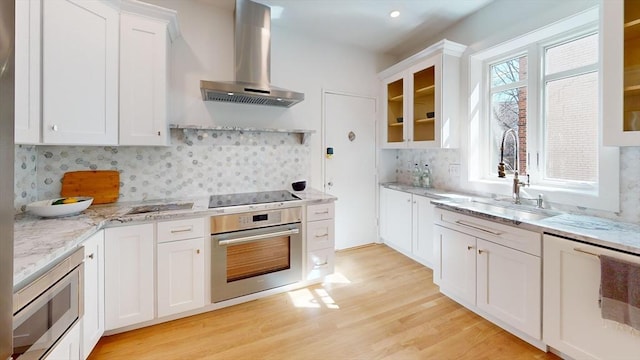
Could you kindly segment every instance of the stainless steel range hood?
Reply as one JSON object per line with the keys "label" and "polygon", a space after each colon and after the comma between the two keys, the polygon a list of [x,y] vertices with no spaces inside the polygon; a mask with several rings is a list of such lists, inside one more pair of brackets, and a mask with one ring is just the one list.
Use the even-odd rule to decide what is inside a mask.
{"label": "stainless steel range hood", "polygon": [[235,81],[208,81],[202,80],[200,83],[203,100],[208,101],[218,101],[235,103],[252,104],[286,107],[291,107],[304,99],[304,94],[270,85],[270,7],[247,0],[236,0],[235,21]]}

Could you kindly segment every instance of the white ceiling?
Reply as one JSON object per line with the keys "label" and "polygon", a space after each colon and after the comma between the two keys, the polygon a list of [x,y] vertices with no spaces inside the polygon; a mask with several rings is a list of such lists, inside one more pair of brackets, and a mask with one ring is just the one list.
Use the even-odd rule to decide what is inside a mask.
{"label": "white ceiling", "polygon": [[[397,57],[428,46],[425,41],[466,16],[486,5],[494,0],[254,0],[272,8],[272,26],[277,26],[324,39],[361,47],[377,53],[385,53]],[[204,0],[219,6],[234,9],[235,0]],[[402,13],[396,18],[390,18],[389,13],[393,10],[398,10]],[[281,18],[275,18],[275,7],[282,7]]]}

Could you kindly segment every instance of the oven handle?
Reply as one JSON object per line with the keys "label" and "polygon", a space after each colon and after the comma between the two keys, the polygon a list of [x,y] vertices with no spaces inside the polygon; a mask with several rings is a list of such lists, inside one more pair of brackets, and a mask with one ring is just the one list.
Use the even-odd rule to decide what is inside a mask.
{"label": "oven handle", "polygon": [[[288,230],[257,235],[248,236],[235,238],[224,240],[218,240],[218,244],[221,246],[234,245],[256,241],[274,237],[290,235],[299,233],[299,229],[295,228],[297,229],[292,229]],[[212,239],[216,240],[219,239],[217,236],[212,236]]]}

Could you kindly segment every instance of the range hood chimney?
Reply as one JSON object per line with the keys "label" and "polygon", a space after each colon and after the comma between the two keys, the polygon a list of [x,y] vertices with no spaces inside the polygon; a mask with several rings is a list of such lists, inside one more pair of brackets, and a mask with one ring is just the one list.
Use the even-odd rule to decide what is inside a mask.
{"label": "range hood chimney", "polygon": [[202,80],[200,83],[203,100],[285,107],[290,107],[304,99],[304,94],[270,85],[270,30],[271,20],[269,7],[249,0],[236,0],[235,19],[235,81],[231,82],[211,81]]}

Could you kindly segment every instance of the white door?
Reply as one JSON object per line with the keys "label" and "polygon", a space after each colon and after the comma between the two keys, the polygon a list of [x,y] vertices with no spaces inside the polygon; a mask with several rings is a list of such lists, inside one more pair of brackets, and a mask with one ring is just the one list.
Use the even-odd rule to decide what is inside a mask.
{"label": "white door", "polygon": [[541,339],[541,312],[542,306],[541,301],[542,271],[540,258],[532,255],[487,241],[477,238],[477,304],[478,308],[494,316],[519,330],[536,339]]}
{"label": "white door", "polygon": [[325,157],[324,190],[338,198],[335,204],[335,238],[337,250],[376,242],[377,237],[376,206],[375,131],[376,101],[372,98],[328,92],[324,92],[325,128],[323,153],[326,154],[326,148],[331,147],[334,153],[330,159]]}
{"label": "white door", "polygon": [[204,287],[205,283],[204,274],[204,238],[195,238],[191,239],[162,243],[157,245],[157,274],[158,284],[157,288],[158,318],[202,307],[204,306]]}
{"label": "white door", "polygon": [[154,223],[143,224],[111,228],[105,230],[105,244],[104,248],[105,260],[105,331],[111,330],[139,323],[153,319],[155,314],[154,253]]}

